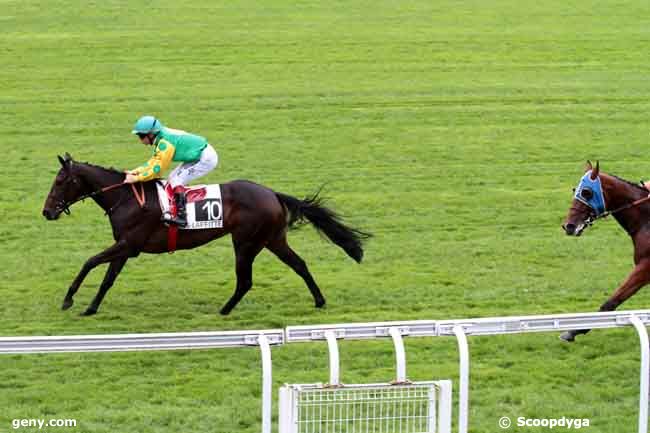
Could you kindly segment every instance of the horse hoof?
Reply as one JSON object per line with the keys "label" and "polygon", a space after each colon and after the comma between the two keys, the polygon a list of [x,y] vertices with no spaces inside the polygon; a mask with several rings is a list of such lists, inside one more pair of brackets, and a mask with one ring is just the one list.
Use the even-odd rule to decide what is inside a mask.
{"label": "horse hoof", "polygon": [[81,316],[89,316],[93,315],[97,313],[97,311],[98,310],[88,309],[82,313],[81,312]]}
{"label": "horse hoof", "polygon": [[231,311],[224,308],[223,307],[220,311],[220,314],[224,316],[227,316],[230,312]]}
{"label": "horse hoof", "polygon": [[575,335],[572,333],[568,331],[563,333],[558,337],[562,340],[566,342],[574,342],[575,340]]}
{"label": "horse hoof", "polygon": [[63,302],[61,309],[64,311],[69,309],[73,304],[74,303],[73,299],[65,299]]}
{"label": "horse hoof", "polygon": [[315,305],[316,308],[324,308],[326,304],[325,300],[321,300],[323,301],[316,302]]}

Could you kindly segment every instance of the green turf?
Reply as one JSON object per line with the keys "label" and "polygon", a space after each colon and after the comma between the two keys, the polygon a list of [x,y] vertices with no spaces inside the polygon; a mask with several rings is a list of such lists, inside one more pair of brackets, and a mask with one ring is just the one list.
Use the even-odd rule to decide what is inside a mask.
{"label": "green turf", "polygon": [[[647,2],[479,1],[214,2],[208,1],[0,1],[0,131],[5,158],[0,191],[0,328],[3,336],[254,329],[300,324],[419,319],[435,319],[594,311],[630,270],[632,244],[613,220],[600,222],[580,239],[566,238],[560,228],[586,159],[600,159],[602,170],[633,180],[649,175],[645,149],[648,144],[650,8]],[[234,290],[234,265],[229,238],[194,251],[131,259],[95,318],[78,317],[94,295],[106,268],[100,267],[87,278],[71,311],[58,310],[66,289],[86,259],[112,243],[111,231],[101,210],[90,202],[74,206],[72,215],[50,223],[39,215],[58,166],[56,155],[67,151],[79,160],[127,169],[142,163],[150,152],[128,134],[138,115],[156,113],[167,125],[203,134],[216,146],[221,163],[205,182],[247,178],[300,197],[324,185],[331,204],[354,225],[374,233],[360,267],[309,228],[290,234],[291,245],[304,257],[328,301],[328,308],[318,312],[301,280],[266,251],[255,261],[254,288],[228,318],[216,313]],[[261,358],[254,348],[221,351],[15,356],[0,357],[0,431],[10,431],[12,418],[75,418],[80,425],[73,432],[258,432],[260,427]],[[500,416],[591,418],[590,433],[636,431],[639,356],[636,333],[626,329],[595,332],[571,345],[560,344],[556,334],[472,338],[471,433],[495,433]],[[344,342],[341,346],[343,382],[384,381],[394,378],[391,342]],[[407,340],[408,374],[412,380],[451,378],[458,385],[457,352],[454,340]],[[274,349],[274,383],[327,381],[326,345],[305,344]],[[650,296],[642,291],[622,308],[644,309]]]}

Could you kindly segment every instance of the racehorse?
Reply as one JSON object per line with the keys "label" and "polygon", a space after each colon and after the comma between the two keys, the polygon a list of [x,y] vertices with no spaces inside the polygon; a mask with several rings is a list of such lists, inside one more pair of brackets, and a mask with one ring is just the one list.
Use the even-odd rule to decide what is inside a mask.
{"label": "racehorse", "polygon": [[[360,264],[363,256],[363,242],[370,234],[346,225],[338,214],[325,206],[317,193],[302,200],[280,193],[250,181],[238,180],[221,185],[223,228],[178,231],[177,249],[191,249],[231,233],[236,262],[236,287],[233,295],[221,309],[220,313],[227,316],[252,286],[252,267],[254,259],[263,248],[267,248],[302,278],[311,292],[317,308],[323,307],[326,301],[304,262],[287,243],[287,231],[297,223],[308,222]],[[43,215],[48,220],[57,220],[62,212],[69,214],[71,205],[86,198],[92,198],[109,216],[115,244],[87,260],[69,288],[61,308],[67,311],[73,304],[73,298],[87,274],[99,264],[110,263],[95,298],[82,315],[96,314],[100,304],[128,259],[143,253],[163,253],[168,251],[168,227],[161,222],[162,212],[158,203],[156,181],[137,184],[124,184],[125,173],[112,169],[75,161],[66,153],[65,157],[58,156],[61,167],[44,204]]]}
{"label": "racehorse", "polygon": [[[593,224],[596,220],[612,215],[632,239],[634,247],[634,268],[625,280],[616,290],[613,295],[602,304],[599,311],[613,311],[650,281],[650,192],[644,186],[627,181],[612,175],[601,172],[597,163],[595,168],[587,161],[586,172],[575,190],[574,198],[563,227],[567,235],[580,236],[587,227]],[[588,333],[588,329],[566,331],[559,337],[572,343],[577,335]]]}

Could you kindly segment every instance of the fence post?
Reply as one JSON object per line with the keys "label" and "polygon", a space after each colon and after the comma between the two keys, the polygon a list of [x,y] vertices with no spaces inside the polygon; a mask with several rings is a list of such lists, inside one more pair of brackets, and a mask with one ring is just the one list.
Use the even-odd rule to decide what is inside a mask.
{"label": "fence post", "polygon": [[396,363],[396,374],[397,376],[395,380],[398,383],[405,383],[407,379],[406,378],[406,365],[404,344],[402,338],[400,329],[396,327],[389,327],[389,334],[392,338],[394,345],[395,349]]}
{"label": "fence post", "polygon": [[340,385],[339,374],[339,355],[337,341],[335,332],[331,330],[326,330],[324,334],[326,338],[328,346],[329,356],[330,374],[329,385],[336,386]]}
{"label": "fence post", "polygon": [[466,335],[462,326],[463,325],[457,325],[452,328],[457,340],[459,351],[460,376],[459,393],[459,418],[458,429],[459,433],[467,433],[468,427],[469,386],[469,366],[470,362],[468,345]]}
{"label": "fence post", "polygon": [[262,359],[263,380],[262,387],[263,387],[262,394],[262,433],[271,433],[271,429],[272,391],[272,373],[271,352],[268,338],[263,334],[259,334],[258,341],[260,347]]}
{"label": "fence post", "polygon": [[636,329],[639,336],[641,349],[640,385],[639,427],[639,433],[647,433],[648,429],[648,394],[650,390],[650,351],[648,334],[645,326],[641,320],[636,316],[632,314],[630,321]]}

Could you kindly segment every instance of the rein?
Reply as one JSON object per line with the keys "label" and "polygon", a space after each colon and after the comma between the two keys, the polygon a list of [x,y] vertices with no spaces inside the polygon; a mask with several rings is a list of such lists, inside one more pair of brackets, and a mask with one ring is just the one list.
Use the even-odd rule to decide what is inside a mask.
{"label": "rein", "polygon": [[604,212],[599,215],[597,215],[589,220],[590,225],[597,220],[622,211],[630,208],[635,207],[645,202],[650,200],[650,194],[643,198],[639,199],[613,210]]}
{"label": "rein", "polygon": [[[94,197],[98,195],[120,187],[126,185],[125,183],[121,182],[122,183],[113,184],[87,194],[81,196],[71,202],[61,202],[59,206],[61,207],[63,212],[68,216],[71,212],[69,208],[74,204],[85,199]],[[140,181],[140,190],[139,194],[134,183],[130,184],[134,195],[140,207],[143,208],[146,201],[146,197],[143,184]],[[117,203],[106,212],[106,215],[109,215],[121,204],[122,200],[121,198]],[[73,182],[79,182],[73,178]]]}
{"label": "rein", "polygon": [[132,183],[130,184],[135,197],[139,204],[141,208],[143,208],[146,202],[146,198],[144,188],[144,186],[142,182],[138,182],[140,186],[140,196],[138,193],[136,189],[135,184]]}

